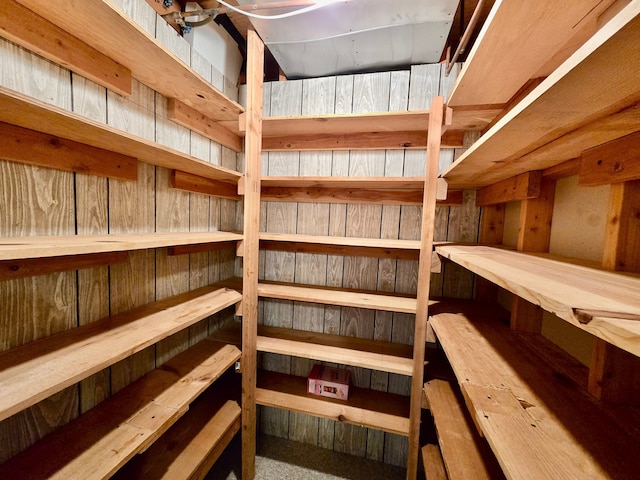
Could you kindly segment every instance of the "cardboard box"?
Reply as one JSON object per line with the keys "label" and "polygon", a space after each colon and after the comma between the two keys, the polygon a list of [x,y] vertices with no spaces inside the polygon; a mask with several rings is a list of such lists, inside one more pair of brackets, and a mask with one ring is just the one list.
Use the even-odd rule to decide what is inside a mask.
{"label": "cardboard box", "polygon": [[308,392],[311,394],[344,400],[348,400],[349,386],[351,373],[348,370],[329,367],[318,364],[315,364],[308,378]]}

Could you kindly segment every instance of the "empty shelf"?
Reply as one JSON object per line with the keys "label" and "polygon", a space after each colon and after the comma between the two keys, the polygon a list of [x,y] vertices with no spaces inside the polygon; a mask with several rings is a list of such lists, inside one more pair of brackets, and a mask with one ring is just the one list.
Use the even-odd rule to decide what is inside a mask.
{"label": "empty shelf", "polygon": [[518,104],[494,125],[443,174],[451,188],[477,188],[498,182],[527,171],[544,169],[577,157],[585,150],[637,131],[637,103],[640,98],[640,88],[636,80],[635,67],[640,59],[640,3],[630,2]]}
{"label": "empty shelf", "polygon": [[580,387],[560,376],[510,330],[499,322],[493,310],[470,303],[438,304],[431,312],[430,322],[454,370],[475,423],[488,441],[507,478],[512,479],[565,478],[602,478],[629,479],[636,478],[640,463],[636,439],[631,437]]}
{"label": "empty shelf", "polygon": [[[0,86],[0,121],[13,125],[109,151],[136,158],[143,162],[171,169],[179,170],[203,177],[236,185],[241,175],[236,171],[217,166],[170,148],[68,111]],[[82,2],[81,6],[103,4],[103,2]],[[54,11],[49,3],[45,8],[48,11]],[[177,85],[175,79],[170,83]]]}
{"label": "empty shelf", "polygon": [[261,371],[258,376],[256,395],[257,404],[289,410],[330,419],[337,421],[373,428],[397,434],[407,436],[409,432],[409,398],[398,395],[350,386],[349,397],[347,401],[307,394],[307,378],[271,372]]}
{"label": "empty shelf", "polygon": [[501,471],[486,441],[480,437],[472,420],[464,407],[464,400],[455,391],[449,382],[441,380],[431,380],[424,385],[431,413],[434,419],[443,460],[450,480],[485,479],[494,479],[503,478]]}
{"label": "empty shelf", "polygon": [[88,2],[81,2],[77,5],[71,5],[63,0],[17,0],[22,4],[89,45],[128,68],[134,77],[169,98],[176,98],[213,120],[231,122],[229,129],[235,124],[235,132],[240,133],[237,126],[238,116],[245,110],[238,104],[230,100],[164,46],[148,32],[131,20],[117,7],[111,2],[104,1]]}
{"label": "empty shelf", "polygon": [[[411,345],[306,331],[264,326],[259,325],[258,329],[257,346],[258,351],[287,355],[365,368],[411,376],[413,372],[413,350]],[[240,344],[240,324],[234,324],[218,331],[214,334],[215,338],[225,342]]]}
{"label": "empty shelf", "polygon": [[267,233],[260,233],[260,249],[267,250],[292,251],[302,253],[316,253],[352,256],[364,256],[388,258],[396,258],[418,260],[421,244],[419,240],[380,239],[369,238],[322,236],[295,234]]}
{"label": "empty shelf", "polygon": [[0,477],[5,478],[55,479],[105,479],[110,477],[135,454],[143,451],[188,411],[190,403],[208,387],[240,357],[240,351],[235,347],[206,339],[171,359],[161,367],[150,372],[105,401],[65,426],[60,428],[0,467]]}
{"label": "empty shelf", "polygon": [[422,205],[424,190],[424,177],[418,177],[282,177],[269,176],[261,178],[261,200],[266,201],[348,203],[416,205]]}
{"label": "empty shelf", "polygon": [[0,390],[4,393],[0,399],[0,419],[4,419],[93,374],[225,308],[238,303],[242,295],[233,290],[204,287],[193,291],[156,302],[39,340],[5,352],[0,357]]}
{"label": "empty shelf", "polygon": [[236,400],[227,400],[226,382],[220,380],[211,389],[204,393],[189,407],[189,411],[145,452],[137,455],[114,476],[113,480],[135,479],[154,480],[162,479],[173,480],[178,478],[192,480],[204,478],[215,462],[238,431],[241,423],[241,409]]}
{"label": "empty shelf", "polygon": [[443,256],[534,304],[554,314],[572,324],[608,342],[636,355],[640,355],[640,302],[640,278],[592,268],[576,263],[560,261],[555,257],[527,254],[491,247],[482,246],[440,245],[435,250]]}
{"label": "empty shelf", "polygon": [[335,289],[316,287],[307,287],[284,284],[258,283],[258,295],[262,297],[323,304],[344,306],[405,313],[416,313],[416,306],[417,302],[415,298],[373,293]]}
{"label": "empty shelf", "polygon": [[10,260],[64,256],[126,251],[176,246],[196,245],[220,242],[239,241],[243,239],[243,235],[229,232],[178,232],[174,233],[120,234],[96,235],[43,236],[21,237],[8,237],[0,238],[0,260]]}

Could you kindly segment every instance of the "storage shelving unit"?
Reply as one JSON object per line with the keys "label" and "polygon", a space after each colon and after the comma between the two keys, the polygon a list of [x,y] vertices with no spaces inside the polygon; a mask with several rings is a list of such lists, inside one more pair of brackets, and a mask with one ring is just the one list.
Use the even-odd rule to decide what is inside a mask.
{"label": "storage shelving unit", "polygon": [[[429,321],[452,366],[468,410],[480,434],[486,438],[493,454],[482,453],[484,459],[495,456],[506,478],[632,478],[637,468],[637,378],[634,374],[640,352],[637,348],[640,288],[635,259],[638,253],[632,205],[637,205],[637,172],[622,145],[624,137],[637,132],[637,102],[640,96],[637,78],[640,2],[577,2],[560,7],[556,2],[539,2],[526,12],[517,1],[497,1],[457,81],[448,103],[455,115],[478,105],[503,105],[503,111],[490,122],[482,136],[442,174],[451,188],[478,189],[478,205],[483,207],[480,240],[484,245],[438,245],[435,250],[444,258],[476,274],[476,296],[481,302],[442,302],[434,306]],[[581,185],[612,185],[602,262],[589,262],[548,254],[556,180],[577,174]],[[543,309],[595,337],[591,365],[585,366],[540,335]],[[521,201],[517,252],[501,245],[505,203]],[[506,315],[498,309],[488,308],[485,303],[497,301],[497,286],[514,294],[509,329],[500,322]],[[437,425],[443,386],[435,379],[424,386]],[[464,466],[441,444],[445,466],[449,455],[457,467]],[[508,51],[510,38],[519,38],[520,49]],[[456,434],[463,435],[466,428],[461,422]],[[439,441],[448,442],[445,432]]]}
{"label": "storage shelving unit", "polygon": [[[241,357],[240,348],[207,339],[189,342],[189,347],[1,465],[0,476],[10,478],[110,478],[122,468],[125,478],[160,478],[177,470],[182,478],[202,477],[240,428],[239,387],[233,378],[226,378],[222,385],[213,385],[219,377],[233,377],[232,368]],[[109,1],[67,3],[10,1],[2,9],[2,36],[123,96],[131,94],[132,77],[169,98],[169,117],[238,152],[243,147],[238,120],[244,108],[228,98]],[[6,419],[84,380],[176,334],[188,333],[193,325],[241,302],[243,296],[237,291],[210,285],[154,301],[124,311],[91,321],[7,350],[0,355],[2,395],[0,418]],[[204,161],[193,156],[7,88],[0,87],[0,129],[3,140],[3,160],[125,181],[138,181],[138,161],[172,170],[174,187],[191,190],[194,177],[207,184],[210,195],[238,201],[239,172]],[[153,232],[124,234],[17,236],[0,238],[0,278],[4,281],[123,262],[134,252],[151,250],[153,255],[180,255],[237,245],[245,235],[223,231],[158,233]],[[32,28],[16,28],[22,19]],[[93,279],[78,272],[78,281]],[[160,468],[148,470],[145,460]],[[179,442],[181,450],[167,455]],[[184,121],[185,112],[192,118]]]}

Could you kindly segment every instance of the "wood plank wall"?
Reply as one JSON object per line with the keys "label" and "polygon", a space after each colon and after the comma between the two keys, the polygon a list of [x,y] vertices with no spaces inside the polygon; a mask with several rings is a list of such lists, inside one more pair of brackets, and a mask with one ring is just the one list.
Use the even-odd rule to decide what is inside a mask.
{"label": "wood plank wall", "polygon": [[[0,236],[231,230],[236,228],[236,202],[170,189],[168,169],[140,163],[137,182],[115,180],[0,161]],[[235,251],[225,251],[169,257],[165,249],[131,252],[128,263],[0,282],[0,351],[126,310],[233,276],[235,263]],[[4,86],[217,164],[236,168],[236,156],[234,152],[167,120],[166,98],[134,80],[132,96],[124,98],[5,41],[0,41],[0,83]],[[71,387],[0,423],[0,463],[22,450],[49,432],[69,421],[213,331],[234,313],[231,309],[195,325]],[[217,71],[168,26],[144,1],[118,0],[117,4],[182,59],[230,97],[237,100],[237,87]]]}
{"label": "wood plank wall", "polygon": [[[448,95],[456,76],[446,77],[440,64],[415,66],[410,70],[269,83],[265,85],[264,116],[428,109],[432,98],[437,95]],[[271,232],[386,238],[419,239],[421,207],[409,206],[351,205],[265,202],[262,207],[261,230]],[[268,251],[261,258],[261,278],[278,281],[402,292],[416,294],[418,261],[364,258]],[[267,325],[407,343],[413,342],[413,315],[336,307],[268,299],[261,301],[260,322]],[[406,464],[407,441],[405,437],[262,406],[259,423],[261,432],[402,466]],[[367,176],[424,176],[426,151],[385,151],[317,152],[272,152],[263,154],[262,175]],[[477,241],[479,218],[474,192],[465,192],[463,206],[438,207],[435,240]],[[471,298],[474,278],[463,270],[447,265],[443,274],[433,276],[432,295]],[[349,367],[352,371],[353,385],[408,395],[411,388],[408,377]],[[262,354],[261,368],[307,377],[313,361],[272,354]],[[464,149],[441,152],[440,169],[447,167]]]}

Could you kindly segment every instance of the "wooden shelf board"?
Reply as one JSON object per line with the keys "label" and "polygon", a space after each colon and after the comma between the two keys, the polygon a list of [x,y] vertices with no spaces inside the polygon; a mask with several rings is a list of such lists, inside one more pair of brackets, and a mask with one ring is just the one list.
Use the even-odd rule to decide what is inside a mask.
{"label": "wooden shelf board", "polygon": [[[453,107],[507,103],[529,80],[545,74],[541,71],[560,51],[564,55],[568,55],[566,42],[599,14],[607,6],[612,4],[614,0],[584,0],[559,3],[553,0],[538,1],[525,10],[519,0],[503,0],[495,3],[459,75],[449,98],[449,106]],[[517,40],[518,48],[512,48]]]}
{"label": "wooden shelf board", "polygon": [[296,234],[260,233],[260,249],[268,250],[291,251],[305,253],[319,253],[352,256],[365,256],[389,258],[418,259],[420,250],[420,241],[391,239],[380,239],[351,237],[319,236]]}
{"label": "wooden shelf board", "polygon": [[31,479],[105,479],[112,475],[133,456],[147,448],[188,410],[189,404],[209,386],[240,357],[240,351],[236,347],[205,339],[128,386],[75,420],[45,437],[30,448],[0,466],[0,477],[5,478],[24,478],[25,474]]}
{"label": "wooden shelf board", "polygon": [[82,2],[73,5],[65,0],[17,0],[22,4],[89,45],[128,68],[134,77],[166,97],[177,99],[213,120],[237,121],[239,116],[244,110],[240,105],[227,98],[174,54],[167,49],[156,39],[133,21],[110,1]]}
{"label": "wooden shelf board", "polygon": [[418,190],[422,191],[424,188],[424,177],[338,177],[316,176],[265,176],[261,178],[261,187],[295,187],[318,188],[353,188],[395,190]]}
{"label": "wooden shelf board", "polygon": [[456,374],[469,409],[476,423],[488,441],[508,479],[556,478],[602,478],[631,479],[636,477],[640,462],[637,452],[637,444],[587,393],[574,383],[557,376],[556,371],[543,361],[507,327],[498,322],[492,309],[469,303],[447,303],[442,302],[431,311],[430,322]]}
{"label": "wooden shelf board", "polygon": [[448,480],[444,464],[440,450],[438,446],[433,444],[427,444],[420,448],[426,480]]}
{"label": "wooden shelf board", "polygon": [[307,394],[307,378],[271,372],[260,371],[258,377],[258,384],[256,392],[256,400],[257,404],[308,414],[346,423],[373,428],[401,435],[407,436],[409,432],[409,398],[398,395],[350,386],[349,399],[345,401]]}
{"label": "wooden shelf board", "polygon": [[429,110],[418,110],[414,111],[378,112],[355,114],[335,114],[300,116],[263,117],[263,138],[290,136],[294,137],[307,134],[332,135],[373,132],[390,132],[427,131],[429,123]]}
{"label": "wooden shelf board", "polygon": [[368,204],[376,203],[406,205],[422,205],[424,189],[424,177],[302,177],[298,176],[284,177],[267,176],[261,178],[261,200],[268,201],[347,203],[355,204],[359,203]]}
{"label": "wooden shelf board", "polygon": [[0,419],[6,418],[91,375],[223,309],[239,302],[242,296],[234,290],[204,287],[180,295],[156,302],[39,340],[5,352],[0,357],[0,388],[3,394],[0,400]]}
{"label": "wooden shelf board", "polygon": [[451,384],[442,380],[431,380],[424,386],[430,410],[435,422],[440,448],[447,472],[449,480],[484,479],[494,479],[503,478],[500,468],[486,441],[481,438],[472,420],[464,407],[464,400],[456,392]]}
{"label": "wooden shelf board", "polygon": [[[162,167],[179,170],[206,178],[222,181],[236,185],[241,176],[238,172],[212,164],[140,137],[135,136],[123,131],[3,87],[0,87],[0,122],[3,122],[93,147],[136,158],[141,161]],[[86,5],[103,4],[103,2],[82,2],[82,6]],[[114,161],[121,161],[121,156],[115,156]],[[49,5],[46,10],[53,8]]]}
{"label": "wooden shelf board", "polygon": [[[530,170],[543,170],[580,155],[567,156],[567,136],[571,148],[585,150],[638,130],[637,122],[621,121],[617,118],[622,115],[628,121],[628,107],[634,107],[640,98],[640,92],[632,67],[640,58],[640,5],[632,1],[607,23],[507,114],[497,122],[443,174],[451,188],[475,188],[492,184]],[[612,85],[616,88],[603,88],[603,85]]]}
{"label": "wooden shelf board", "polygon": [[[543,255],[532,255],[486,246],[441,245],[435,248],[438,253],[473,272],[578,327],[608,342],[636,355],[640,355],[640,321],[625,319],[630,315],[640,317],[640,278],[588,267],[582,262],[561,261],[558,257],[547,257]],[[581,310],[604,312],[595,314],[588,323],[582,323],[579,317]]]}
{"label": "wooden shelf board", "polygon": [[204,478],[215,462],[239,430],[241,421],[240,415],[241,411],[237,401],[226,399],[227,393],[219,381],[210,389],[204,393],[189,407],[189,411],[145,452],[136,456],[114,476],[112,480],[137,479],[151,480],[185,478],[191,479]]}
{"label": "wooden shelf board", "polygon": [[205,244],[220,242],[239,241],[243,238],[242,234],[227,232],[178,232],[174,233],[124,234],[92,235],[46,236],[22,237],[8,237],[0,238],[0,260],[11,260],[37,258],[47,258],[74,255],[82,255],[178,246]]}
{"label": "wooden shelf board", "polygon": [[[408,376],[412,376],[412,360],[413,350],[411,345],[306,331],[258,325],[257,347],[258,351],[280,354],[365,368]],[[233,323],[214,333],[214,337],[221,341],[236,344],[240,344],[240,325]]]}
{"label": "wooden shelf board", "polygon": [[342,289],[332,289],[320,287],[300,286],[288,284],[280,284],[261,282],[258,286],[258,296],[263,297],[313,303],[326,304],[386,311],[416,314],[416,302],[415,298]]}
{"label": "wooden shelf board", "polygon": [[102,54],[97,50],[61,29],[30,10],[24,8],[14,0],[5,0],[0,15],[0,36],[54,62],[122,95],[131,95],[131,72],[113,59]]}

